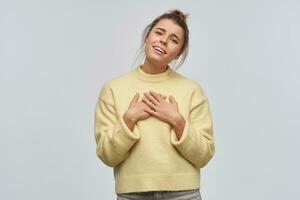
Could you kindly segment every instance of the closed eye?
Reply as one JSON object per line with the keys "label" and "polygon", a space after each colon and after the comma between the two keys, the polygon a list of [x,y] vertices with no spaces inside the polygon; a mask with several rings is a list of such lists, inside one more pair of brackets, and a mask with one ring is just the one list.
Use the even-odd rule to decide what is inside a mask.
{"label": "closed eye", "polygon": [[[157,31],[155,33],[159,35],[162,35],[162,33]],[[178,44],[177,40],[173,39],[172,41],[177,44]]]}

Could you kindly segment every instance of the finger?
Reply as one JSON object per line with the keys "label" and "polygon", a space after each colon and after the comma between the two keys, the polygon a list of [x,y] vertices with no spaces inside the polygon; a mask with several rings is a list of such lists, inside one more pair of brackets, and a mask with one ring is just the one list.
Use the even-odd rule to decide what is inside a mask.
{"label": "finger", "polygon": [[173,102],[171,95],[170,97],[169,95],[169,100],[172,104]]}
{"label": "finger", "polygon": [[132,102],[134,102],[138,101],[139,97],[139,93],[137,93],[139,92],[135,93],[134,98],[133,96]]}
{"label": "finger", "polygon": [[171,103],[173,103],[177,104],[177,103],[173,96],[171,94],[169,97]]}
{"label": "finger", "polygon": [[149,92],[159,103],[161,99],[160,97],[160,94],[155,92],[151,90],[149,90]]}
{"label": "finger", "polygon": [[139,98],[139,93],[135,93],[134,97],[132,99],[129,104],[130,108]]}
{"label": "finger", "polygon": [[159,101],[154,97],[148,93],[145,92],[144,95],[155,105],[157,105],[158,102],[161,102]]}
{"label": "finger", "polygon": [[153,110],[149,109],[145,109],[143,110],[151,115],[156,116],[156,112]]}
{"label": "finger", "polygon": [[145,103],[151,108],[155,110],[157,110],[155,108],[157,107],[148,99],[146,99],[148,98],[144,96],[142,99],[143,102]]}
{"label": "finger", "polygon": [[139,93],[138,92],[136,93],[135,94],[131,100],[129,104],[130,105],[131,105],[136,102],[139,98]]}
{"label": "finger", "polygon": [[159,95],[160,97],[164,99],[168,96],[160,94]]}

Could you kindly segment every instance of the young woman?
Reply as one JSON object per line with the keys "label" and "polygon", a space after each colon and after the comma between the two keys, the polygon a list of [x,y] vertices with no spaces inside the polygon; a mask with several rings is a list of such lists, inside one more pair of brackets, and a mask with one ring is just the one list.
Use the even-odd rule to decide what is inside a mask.
{"label": "young woman", "polygon": [[200,169],[204,167],[214,155],[215,149],[211,114],[207,97],[201,87],[197,82],[179,74],[169,66],[171,62],[175,61],[181,65],[185,59],[188,50],[189,32],[186,22],[187,15],[176,9],[165,13],[155,19],[144,31],[142,45],[146,56],[144,62],[132,70],[108,81],[103,85],[96,103],[94,132],[97,146],[96,151],[99,158],[108,166],[113,167],[115,182],[115,189],[118,200],[139,199],[168,199],[172,200],[189,199],[201,200],[200,189]]}

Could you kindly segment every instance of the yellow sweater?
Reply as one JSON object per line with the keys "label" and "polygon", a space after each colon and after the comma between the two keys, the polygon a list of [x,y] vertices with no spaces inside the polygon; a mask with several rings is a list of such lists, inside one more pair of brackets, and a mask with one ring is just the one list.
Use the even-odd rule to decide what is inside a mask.
{"label": "yellow sweater", "polygon": [[[97,156],[108,166],[113,167],[115,182],[115,193],[121,193],[151,191],[170,191],[194,189],[200,188],[200,168],[204,167],[214,155],[215,149],[211,114],[207,97],[199,84],[195,81],[187,78],[176,72],[169,66],[167,71],[157,74],[150,74],[143,72],[140,65],[124,74],[114,78],[106,82],[101,89],[96,105],[95,111],[94,132],[97,146],[96,149]],[[132,132],[121,118],[127,110],[130,102],[137,91],[140,95],[140,101],[143,96],[143,92],[149,91],[150,89],[166,96],[172,95],[178,103],[179,112],[183,115],[186,121],[182,136],[178,142],[175,132],[171,125],[152,116],[144,120],[137,121]],[[168,97],[164,100],[169,101]]]}

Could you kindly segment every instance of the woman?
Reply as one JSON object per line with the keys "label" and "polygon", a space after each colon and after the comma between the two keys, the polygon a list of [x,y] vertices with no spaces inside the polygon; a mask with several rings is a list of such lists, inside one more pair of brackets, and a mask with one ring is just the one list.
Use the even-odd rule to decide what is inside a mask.
{"label": "woman", "polygon": [[181,75],[171,68],[169,63],[175,60],[182,64],[187,54],[189,32],[186,22],[187,15],[176,9],[163,14],[155,19],[145,30],[143,36],[143,47],[146,56],[144,62],[129,72],[106,82],[102,88],[96,104],[94,133],[97,145],[96,151],[98,156],[106,165],[114,168],[115,189],[118,200],[133,199],[168,199],[172,200],[187,199],[196,199],[201,200],[200,190],[200,168],[204,167],[214,155],[215,149],[213,135],[212,119],[207,97],[199,84],[195,81]]}

